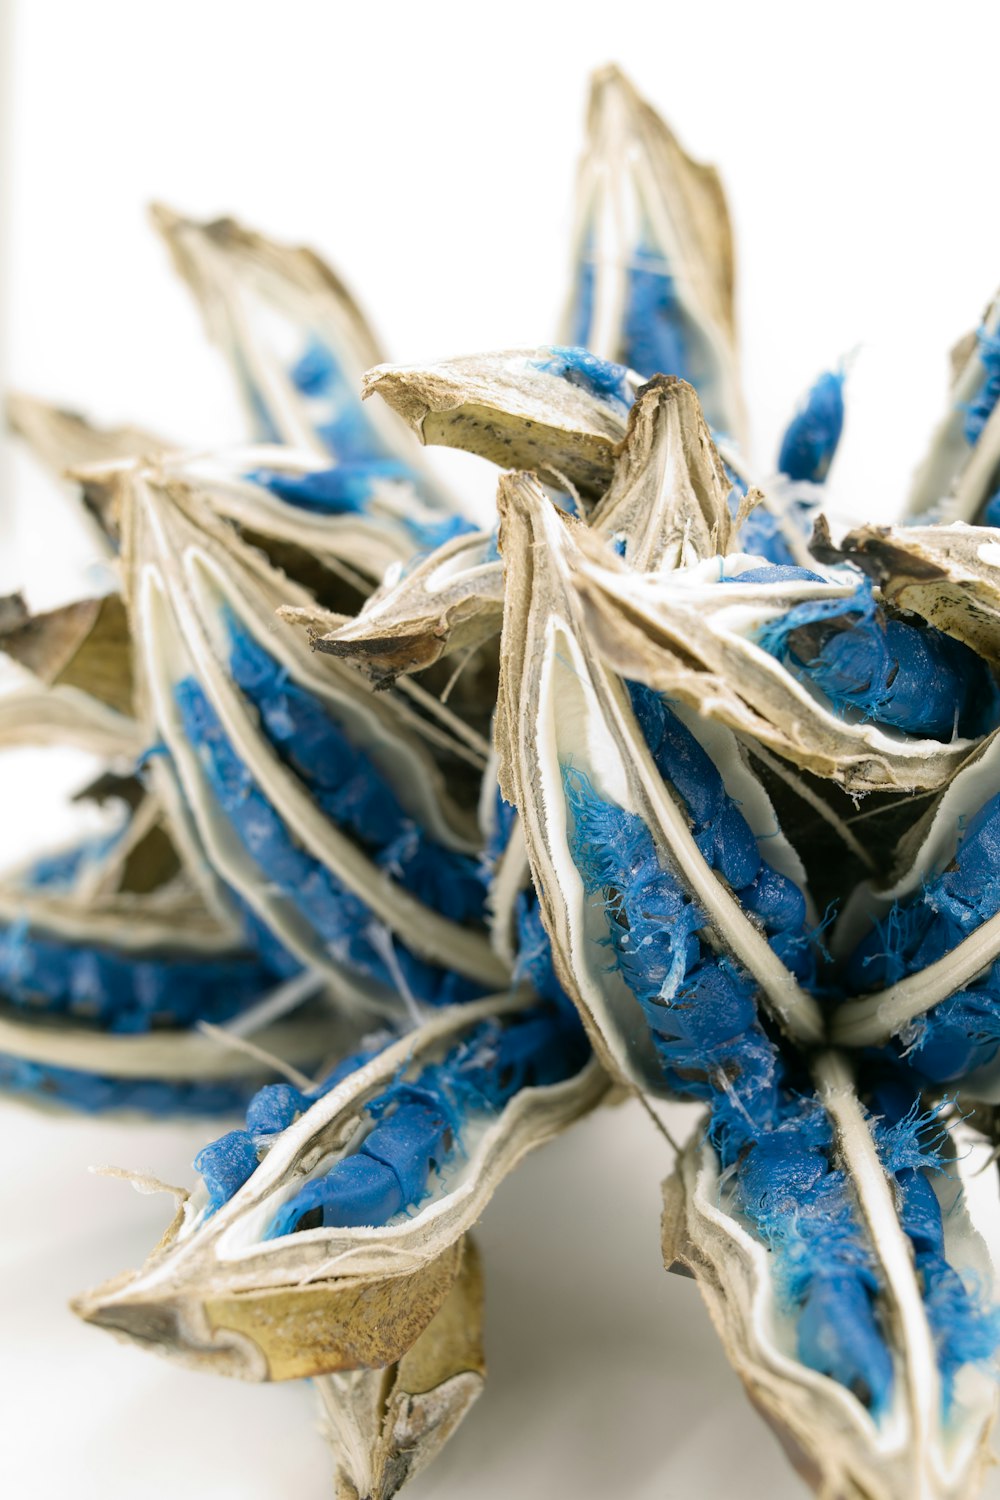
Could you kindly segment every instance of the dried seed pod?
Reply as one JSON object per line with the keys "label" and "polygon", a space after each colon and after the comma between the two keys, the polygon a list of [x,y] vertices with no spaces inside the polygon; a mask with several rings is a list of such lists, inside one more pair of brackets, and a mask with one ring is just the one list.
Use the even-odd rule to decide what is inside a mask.
{"label": "dried seed pod", "polygon": [[130,479],[126,557],[134,638],[139,646],[143,701],[152,732],[161,734],[180,777],[199,839],[216,869],[292,953],[323,973],[348,1004],[399,1010],[400,995],[417,1004],[500,982],[506,977],[483,933],[470,926],[485,895],[470,857],[475,848],[475,823],[450,797],[425,741],[423,724],[400,700],[374,695],[349,668],[315,657],[289,632],[275,631],[272,611],[282,603],[310,604],[309,598],[214,520],[195,490],[150,470],[137,470]]}
{"label": "dried seed pod", "polygon": [[[615,462],[612,484],[589,518],[591,527],[636,567],[650,572],[713,556],[729,541],[731,523],[728,501],[730,486],[691,386],[672,377],[657,377],[641,389],[628,416],[627,430]],[[474,649],[501,629],[503,596],[503,566],[493,534],[479,533],[449,541],[396,580],[389,579],[354,619],[344,622],[307,611],[281,610],[282,617],[307,627],[315,649],[352,660],[380,686],[404,672],[419,671],[451,652]]]}
{"label": "dried seed pod", "polygon": [[569,483],[586,503],[600,498],[611,481],[617,446],[625,434],[628,410],[642,381],[624,367],[598,358],[584,349],[545,346],[462,357],[425,366],[380,365],[365,374],[363,389],[364,398],[377,394],[405,419],[423,443],[468,449],[506,468],[535,468],[543,479],[564,487]]}
{"label": "dried seed pod", "polygon": [[[843,1060],[830,1055],[817,1066],[818,1102],[811,1107],[818,1139],[830,1140],[818,1152],[798,1134],[761,1138],[735,1174],[722,1173],[713,1145],[693,1137],[665,1186],[664,1263],[685,1267],[695,1276],[717,1331],[754,1404],[775,1428],[798,1471],[818,1494],[889,1500],[904,1494],[957,1500],[974,1492],[989,1462],[988,1436],[997,1411],[995,1382],[976,1365],[996,1347],[997,1319],[978,1300],[992,1288],[993,1275],[985,1248],[947,1178],[932,1182],[911,1114],[897,1123],[873,1121],[858,1100]],[[816,1312],[824,1302],[837,1321],[824,1340],[815,1340]],[[810,1253],[818,1270],[802,1296],[801,1268]],[[850,1308],[867,1322],[867,1334],[851,1333]],[[847,1267],[857,1290],[845,1303]]]}
{"label": "dried seed pod", "polygon": [[680,376],[695,385],[711,425],[739,442],[746,426],[735,349],[733,241],[725,196],[717,171],[688,157],[664,122],[616,67],[606,67],[593,75],[587,121],[587,144],[578,174],[576,218],[572,244],[574,283],[561,334],[566,343],[584,346],[599,356],[625,364],[647,377],[657,373]]}
{"label": "dried seed pod", "polygon": [[[774,811],[723,730],[686,719],[675,734],[682,745],[675,773],[691,793],[682,795],[672,774],[674,721],[656,717],[663,704],[635,705],[647,717],[646,740],[624,683],[590,649],[570,561],[584,529],[556,513],[531,476],[511,475],[500,482],[501,548],[519,586],[506,596],[497,733],[502,795],[520,811],[532,874],[562,984],[587,1018],[599,1053],[616,1075],[662,1091],[665,1082],[636,996],[621,971],[609,970],[605,951],[608,907],[589,885],[589,874],[620,857],[623,870],[595,875],[597,887],[619,887],[639,880],[639,868],[662,881],[664,907],[654,924],[665,942],[663,984],[683,983],[697,932],[753,978],[764,1002],[783,1029],[804,1040],[817,1040],[822,1031],[818,1007],[770,944],[765,924],[753,916],[760,879],[792,897],[791,927],[797,929],[806,917],[801,867],[777,829]],[[742,802],[768,841],[767,876],[753,832],[734,802]],[[694,737],[707,730],[710,753]],[[619,924],[623,932],[632,926],[627,911]],[[654,910],[643,896],[642,911]],[[587,838],[588,850],[573,846]]]}
{"label": "dried seed pod", "polygon": [[492,534],[476,532],[452,538],[397,578],[390,576],[354,618],[337,617],[307,609],[284,607],[278,613],[291,624],[306,625],[311,645],[318,651],[353,662],[378,686],[390,686],[398,675],[421,671],[454,651],[472,651],[499,633],[503,601],[503,571]]}
{"label": "dried seed pod", "polygon": [[75,1308],[83,1317],[193,1366],[252,1379],[281,1379],[393,1364],[411,1347],[441,1307],[461,1267],[461,1237],[476,1220],[498,1183],[523,1155],[599,1103],[608,1087],[569,1015],[526,1009],[525,997],[502,996],[442,1011],[404,1037],[345,1065],[309,1096],[295,1090],[264,1090],[249,1107],[247,1132],[233,1132],[200,1154],[204,1181],[143,1269],[80,1298]]}
{"label": "dried seed pod", "polygon": [[480,1258],[471,1236],[465,1236],[460,1270],[442,1305],[418,1339],[395,1364],[383,1370],[361,1370],[315,1377],[313,1384],[319,1401],[321,1425],[334,1450],[336,1500],[391,1500],[405,1482],[423,1470],[439,1452],[482,1392],[486,1371],[482,1340],[483,1294]]}
{"label": "dried seed pod", "polygon": [[133,763],[146,747],[145,737],[140,725],[131,717],[122,715],[75,687],[61,686],[52,688],[26,683],[0,695],[0,746],[71,744],[103,758]]}
{"label": "dried seed pod", "polygon": [[988,306],[977,335],[964,338],[952,352],[953,376],[947,411],[932,436],[928,454],[916,473],[906,508],[908,515],[919,516],[933,512],[934,520],[975,522],[993,493],[1000,464],[1000,415],[997,411],[997,399],[1000,394],[1000,296]]}
{"label": "dried seed pod", "polygon": [[157,204],[152,211],[153,222],[165,239],[177,269],[198,301],[211,339],[220,345],[236,378],[258,438],[345,464],[378,462],[397,457],[417,474],[424,502],[450,512],[450,504],[431,483],[419,476],[420,454],[399,424],[387,411],[361,407],[358,393],[362,372],[380,359],[379,347],[358,306],[338,276],[309,249],[281,245],[229,219],[198,223]]}
{"label": "dried seed pod", "polygon": [[[620,672],[681,700],[805,770],[835,780],[850,791],[936,789],[945,783],[975,746],[973,737],[953,738],[956,687],[966,691],[965,666],[936,644],[933,661],[925,661],[930,644],[925,632],[911,631],[897,651],[916,654],[917,662],[889,654],[877,617],[873,632],[835,642],[833,660],[822,658],[827,637],[873,618],[874,603],[854,576],[838,579],[755,567],[756,560],[738,556],[714,563],[670,575],[643,576],[624,568],[580,533],[572,563],[575,585],[583,602],[589,634],[597,650]],[[789,630],[802,626],[801,655],[786,666]],[[983,731],[977,712],[990,705],[969,689],[969,714],[976,734]],[[929,712],[937,738],[897,729],[892,721],[921,726]],[[968,654],[988,696],[992,689],[984,667]],[[848,710],[856,703],[861,712],[842,717],[836,707],[837,696]],[[887,687],[874,691],[876,667]],[[777,654],[765,648],[769,632]]]}

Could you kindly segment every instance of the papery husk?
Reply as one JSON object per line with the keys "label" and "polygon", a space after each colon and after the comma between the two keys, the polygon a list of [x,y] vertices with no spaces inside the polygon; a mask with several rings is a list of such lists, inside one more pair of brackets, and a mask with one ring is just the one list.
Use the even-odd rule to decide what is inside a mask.
{"label": "papery husk", "polygon": [[424,1469],[447,1442],[484,1389],[486,1369],[483,1341],[483,1288],[480,1255],[471,1236],[465,1236],[460,1269],[442,1305],[415,1343],[396,1363],[383,1370],[359,1370],[315,1377],[313,1384],[319,1402],[321,1427],[334,1450],[336,1500],[390,1500],[406,1482]]}
{"label": "papery husk", "polygon": [[74,687],[63,686],[47,688],[40,684],[26,683],[0,695],[0,748],[13,748],[25,745],[70,745],[103,758],[133,762],[148,745],[141,726],[130,716],[122,715]]}
{"label": "papery husk", "polygon": [[190,745],[173,698],[173,685],[192,673],[208,696],[238,754],[298,841],[363,899],[377,917],[421,955],[488,984],[504,983],[507,974],[482,935],[440,916],[378,870],[356,842],[317,814],[308,790],[262,738],[254,715],[233,685],[218,644],[217,610],[223,600],[300,684],[317,694],[391,775],[402,802],[431,834],[451,849],[476,849],[475,822],[450,796],[439,768],[422,743],[423,723],[398,700],[374,695],[348,667],[313,656],[293,632],[272,625],[274,610],[284,602],[308,604],[310,599],[212,517],[195,490],[147,468],[128,475],[128,522],[125,545],[130,617],[140,656],[143,710],[150,732],[161,734],[177,769],[200,841],[212,866],[237,889],[287,947],[307,965],[321,971],[345,1004],[398,1010],[399,997],[357,981],[331,957],[309,923],[255,868],[215,803],[195,748]]}
{"label": "papery husk", "polygon": [[[66,477],[73,471],[143,456],[153,457],[167,451],[173,445],[142,428],[129,425],[112,428],[97,427],[85,416],[22,393],[11,393],[6,397],[5,412],[10,429],[27,442],[38,459],[57,476]],[[101,483],[91,484],[82,479],[83,500],[105,544],[113,551],[119,542],[120,526],[112,495]]]}
{"label": "papery husk", "polygon": [[[663,1075],[638,1003],[607,959],[604,914],[589,901],[570,853],[560,760],[563,756],[590,780],[598,796],[638,815],[649,829],[663,864],[674,871],[707,915],[707,934],[752,974],[760,986],[760,998],[782,1028],[801,1041],[818,1041],[823,1029],[818,1007],[782,963],[696,846],[687,815],[670,794],[640,733],[618,674],[591,649],[571,561],[585,528],[555,511],[531,475],[507,475],[500,484],[501,546],[508,571],[496,732],[501,793],[519,809],[533,878],[561,983],[581,1009],[599,1056],[616,1078],[662,1093]],[[782,862],[801,886],[803,872],[780,834],[768,799],[740,760],[734,744],[716,725],[710,752],[732,795],[736,792],[752,822],[776,834],[767,845],[772,863]],[[704,731],[690,716],[685,721],[696,735]]]}
{"label": "papery husk", "polygon": [[[658,376],[641,388],[630,411],[625,435],[615,457],[611,486],[588,517],[592,531],[623,546],[625,558],[638,569],[654,571],[713,556],[728,545],[732,529],[728,500],[731,487],[691,386],[673,377]],[[316,612],[287,609],[278,612],[292,623],[304,625],[315,648],[353,661],[380,687],[401,674],[420,671],[452,652],[474,650],[500,631],[503,609],[503,560],[494,552],[487,532],[446,542],[397,581],[389,579],[355,618],[346,621]]]}
{"label": "papery husk", "polygon": [[[670,695],[809,772],[836,781],[849,792],[934,790],[945,784],[975,747],[975,741],[956,738],[947,743],[903,734],[867,722],[851,723],[839,717],[778,661],[751,639],[751,632],[808,599],[841,597],[847,602],[856,594],[855,582],[797,580],[767,584],[720,583],[711,568],[682,575],[643,576],[622,567],[582,531],[571,564],[592,645],[617,671]],[[731,575],[747,563],[738,556],[722,563]]]}
{"label": "papery husk", "polygon": [[456,537],[435,550],[398,579],[391,578],[373,594],[359,614],[350,619],[308,609],[283,607],[277,613],[290,624],[306,626],[310,644],[318,651],[352,662],[378,687],[390,686],[399,675],[422,671],[453,651],[472,651],[499,634],[503,607],[503,570],[499,558],[491,555],[491,535],[482,532]]}
{"label": "papery husk", "polygon": [[[376,393],[404,419],[424,444],[464,448],[507,468],[535,469],[546,482],[573,488],[586,503],[601,497],[612,479],[617,446],[625,434],[627,413],[621,403],[602,399],[542,367],[553,357],[551,348],[544,346],[533,349],[516,349],[466,356],[421,366],[382,364],[366,373],[362,387],[365,399]],[[628,394],[633,397],[641,384],[639,377],[628,377]]]}
{"label": "papery husk", "polygon": [[628,428],[609,489],[590,518],[592,529],[605,535],[625,537],[625,559],[640,572],[666,571],[729,551],[732,529],[728,500],[731,487],[694,390],[687,382],[670,376],[658,376],[642,387],[629,413]]}
{"label": "papery husk", "polygon": [[73,1304],[81,1316],[190,1366],[255,1380],[295,1378],[364,1367],[384,1368],[402,1358],[441,1308],[462,1267],[462,1236],[475,1223],[499,1182],[524,1154],[600,1103],[608,1082],[594,1060],[564,1083],[521,1090],[493,1120],[464,1141],[465,1154],[446,1174],[431,1200],[400,1222],[376,1228],[312,1229],[265,1242],[259,1238],[275,1213],[312,1176],[324,1174],[354,1138],[366,1103],[420,1064],[434,1059],[484,1018],[512,1013],[530,1001],[527,996],[505,995],[442,1010],[373,1058],[321,1099],[279,1137],[245,1185],[209,1218],[196,1194],[141,1271],[119,1277]]}
{"label": "papery husk", "polygon": [[87,598],[35,616],[25,612],[22,618],[0,621],[0,650],[47,686],[63,686],[76,689],[125,717],[133,714],[133,693],[131,655],[127,616],[120,596],[113,593],[96,598]]}
{"label": "papery husk", "polygon": [[923,527],[865,526],[850,532],[841,542],[840,551],[875,580],[886,603],[901,611],[916,614],[940,630],[966,644],[994,667],[1000,667],[1000,529],[956,523]]}
{"label": "papery husk", "polygon": [[[317,434],[307,398],[297,391],[280,356],[254,322],[255,304],[272,317],[279,317],[304,337],[318,336],[330,347],[350,389],[358,390],[363,372],[383,357],[366,319],[344,283],[322,259],[308,248],[283,245],[228,218],[198,222],[157,203],[151,210],[153,222],[165,240],[177,269],[199,303],[209,338],[220,346],[232,369],[255,430],[259,430],[262,405],[273,432],[258,432],[261,437],[331,460],[330,451]],[[380,443],[412,465],[421,466],[420,452],[391,413],[374,409],[366,413]],[[451,503],[430,484],[424,492],[448,511]]]}
{"label": "papery husk", "polygon": [[[694,1275],[719,1337],[754,1406],[771,1425],[801,1477],[822,1500],[971,1500],[993,1460],[989,1440],[998,1404],[993,1377],[968,1365],[959,1373],[952,1422],[945,1423],[936,1357],[909,1243],[899,1223],[891,1187],[843,1060],[830,1054],[818,1066],[819,1093],[837,1131],[839,1164],[849,1176],[879,1269],[895,1373],[891,1407],[877,1424],[847,1388],[799,1363],[794,1352],[794,1328],[781,1307],[772,1272],[772,1255],[724,1205],[715,1150],[696,1131],[664,1185],[663,1254],[667,1269],[683,1268]],[[944,1221],[948,1262],[978,1276],[985,1290],[993,1287],[994,1273],[985,1244],[973,1227],[964,1204],[954,1208],[948,1198]]]}
{"label": "papery husk", "polygon": [[[734,295],[735,272],[733,238],[725,194],[717,170],[688,156],[660,116],[641,97],[619,68],[609,65],[592,76],[587,123],[587,143],[578,173],[576,221],[573,237],[574,261],[591,260],[594,267],[594,312],[584,344],[594,353],[619,362],[629,363],[623,330],[627,271],[636,260],[644,230],[652,244],[644,248],[643,260],[658,257],[670,276],[679,305],[704,342],[707,370],[698,387],[711,424],[738,441],[744,437],[745,417],[737,364]],[[567,343],[572,337],[569,310],[563,321],[561,339]]]}
{"label": "papery husk", "polygon": [[[946,410],[931,438],[928,453],[916,471],[905,509],[905,515],[917,517],[933,511],[934,518],[944,523],[959,521],[973,522],[989,496],[1000,462],[1000,405],[992,411],[975,445],[970,446],[964,435],[966,408],[982,384],[985,374],[975,334],[966,335],[952,350],[952,378]],[[984,313],[982,328],[987,335],[995,336],[1000,328],[1000,295],[993,300]]]}

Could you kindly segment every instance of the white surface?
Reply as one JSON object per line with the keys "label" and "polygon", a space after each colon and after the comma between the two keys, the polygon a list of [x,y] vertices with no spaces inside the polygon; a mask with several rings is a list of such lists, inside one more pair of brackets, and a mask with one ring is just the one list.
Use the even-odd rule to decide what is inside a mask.
{"label": "white surface", "polygon": [[[766,465],[793,405],[817,371],[864,340],[849,388],[848,435],[833,478],[843,506],[858,516],[884,515],[899,498],[944,396],[947,346],[976,320],[1000,273],[992,72],[1000,30],[995,5],[676,5],[347,5],[186,0],[21,0],[7,69],[15,79],[10,169],[3,177],[9,382],[113,420],[133,418],[190,442],[230,440],[242,427],[222,367],[142,214],[155,196],[195,213],[234,212],[276,235],[312,242],[347,274],[398,359],[544,340],[562,300],[574,169],[588,69],[615,57],[670,119],[690,150],[721,165],[737,222],[746,379],[758,458]],[[657,1254],[658,1182],[666,1165],[659,1137],[634,1107],[593,1119],[528,1163],[501,1189],[481,1228],[488,1280],[490,1387],[438,1464],[408,1492],[413,1500],[553,1496],[568,1500],[793,1497],[803,1492],[727,1370],[691,1283],[662,1275]],[[168,1217],[168,1205],[86,1173],[88,1164],[112,1160],[182,1182],[210,1127],[68,1122],[0,1104],[5,1167],[0,1188],[0,1480],[7,1494],[41,1500],[310,1499],[330,1494],[328,1465],[305,1388],[244,1387],[174,1369],[73,1321],[66,1297],[142,1258]],[[0,591],[27,578],[37,605],[70,596],[88,557],[83,530],[38,474],[19,456],[0,541]],[[49,763],[38,757],[3,800],[4,857],[14,857],[37,828]],[[493,473],[474,460],[448,455],[447,473],[488,500]]]}

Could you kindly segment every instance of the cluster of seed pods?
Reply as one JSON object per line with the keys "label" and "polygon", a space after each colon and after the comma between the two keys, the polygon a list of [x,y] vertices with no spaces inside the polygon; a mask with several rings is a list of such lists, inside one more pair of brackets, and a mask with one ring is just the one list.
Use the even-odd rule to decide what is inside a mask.
{"label": "cluster of seed pods", "polygon": [[[142,1268],[78,1298],[81,1316],[189,1365],[256,1379],[313,1378],[333,1436],[341,1494],[389,1496],[438,1449],[482,1388],[480,1268],[468,1229],[523,1154],[623,1091],[699,1103],[703,1113],[665,1185],[664,1260],[694,1273],[732,1363],[806,1478],[826,1497],[967,1497],[983,1471],[996,1406],[993,1265],[963,1199],[962,1154],[975,1133],[991,1140],[1000,1088],[1000,612],[1000,390],[996,310],[988,311],[915,484],[907,523],[837,536],[823,490],[844,426],[845,370],[820,376],[787,427],[773,473],[756,474],[743,453],[730,232],[722,189],[613,68],[594,79],[561,342],[414,366],[386,365],[344,284],[311,253],[278,245],[227,220],[200,225],[158,208],[154,219],[244,394],[253,432],[244,448],[195,454],[140,431],[105,432],[26,397],[10,402],[13,422],[55,469],[72,471],[121,589],[38,617],[16,596],[0,608],[0,645],[22,675],[0,704],[5,745],[74,743],[102,757],[109,773],[89,791],[122,807],[117,830],[17,868],[0,886],[0,1085],[65,1107],[229,1114],[199,1155],[175,1221]],[[426,468],[421,442],[462,447],[499,466],[496,517],[477,526]]]}

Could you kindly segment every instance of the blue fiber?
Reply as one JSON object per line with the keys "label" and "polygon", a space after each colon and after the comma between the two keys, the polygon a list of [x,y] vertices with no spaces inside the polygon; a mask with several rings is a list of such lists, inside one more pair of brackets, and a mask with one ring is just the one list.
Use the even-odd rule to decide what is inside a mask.
{"label": "blue fiber", "polygon": [[844,419],[844,401],[843,397],[844,373],[840,371],[823,373],[811,388],[804,402],[786,430],[781,443],[778,464],[779,470],[791,479],[819,484],[825,480],[841,437]]}
{"label": "blue fiber", "polygon": [[209,1208],[212,1212],[229,1200],[250,1177],[258,1164],[257,1151],[253,1139],[246,1131],[236,1130],[227,1133],[201,1150],[195,1160],[194,1166],[204,1180],[209,1196]]}
{"label": "blue fiber", "polygon": [[532,362],[534,367],[563,379],[568,383],[579,387],[595,397],[622,410],[627,410],[632,403],[628,387],[628,367],[600,358],[582,347],[553,345],[546,349],[546,358]]}
{"label": "blue fiber", "polygon": [[976,444],[1000,397],[1000,335],[987,333],[984,327],[978,332],[978,355],[983,368],[982,384],[974,398],[965,407],[964,435],[970,446]]}
{"label": "blue fiber", "polygon": [[967,646],[930,626],[922,627],[891,618],[875,600],[870,582],[863,580],[852,600],[817,599],[797,606],[758,631],[758,644],[827,697],[835,713],[854,714],[918,735],[949,741],[955,733],[972,738],[991,729],[1000,715],[1000,697],[987,665]]}

